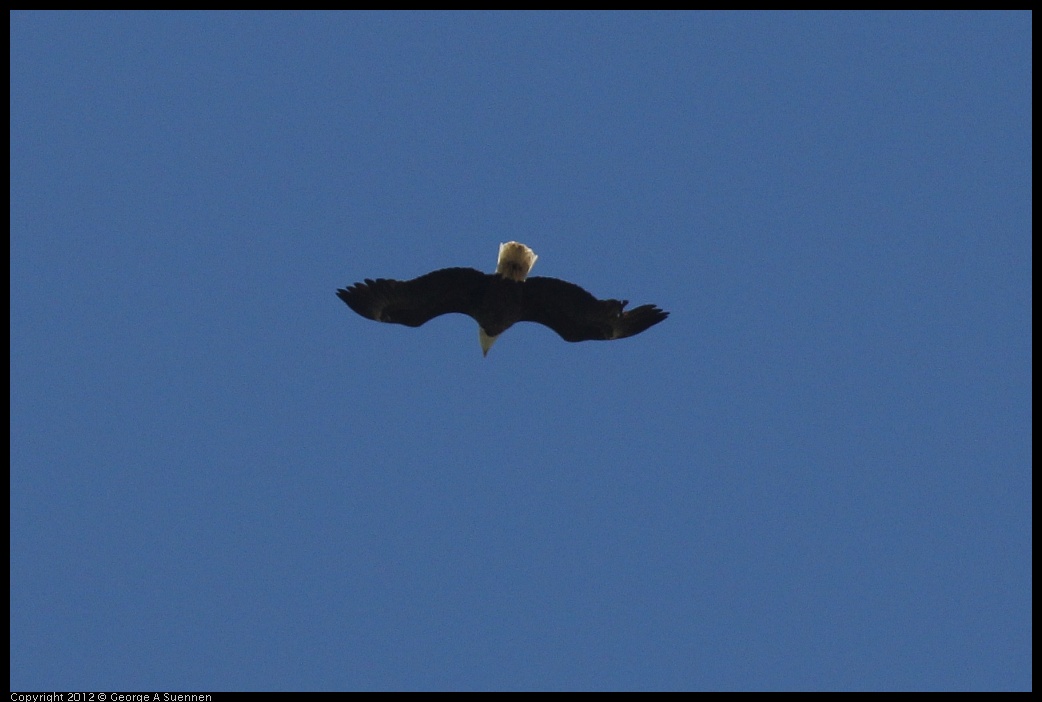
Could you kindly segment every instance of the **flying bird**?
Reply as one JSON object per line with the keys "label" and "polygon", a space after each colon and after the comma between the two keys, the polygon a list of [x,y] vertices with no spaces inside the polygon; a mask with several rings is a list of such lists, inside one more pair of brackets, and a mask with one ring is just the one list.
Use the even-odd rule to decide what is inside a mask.
{"label": "flying bird", "polygon": [[418,327],[438,316],[450,313],[465,313],[478,323],[480,345],[485,356],[499,335],[517,322],[526,321],[545,325],[569,342],[620,339],[638,334],[665,319],[670,314],[653,305],[644,305],[624,312],[628,301],[611,299],[599,300],[578,285],[551,277],[527,277],[538,256],[528,247],[516,241],[500,244],[496,272],[490,275],[472,268],[458,267],[440,269],[411,280],[369,279],[337,291],[337,296],[358,314],[372,320]]}

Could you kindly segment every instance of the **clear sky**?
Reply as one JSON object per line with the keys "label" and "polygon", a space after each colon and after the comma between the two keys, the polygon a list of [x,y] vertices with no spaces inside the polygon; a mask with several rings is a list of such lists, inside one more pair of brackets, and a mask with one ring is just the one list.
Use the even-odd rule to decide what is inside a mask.
{"label": "clear sky", "polygon": [[[1030,14],[422,14],[14,13],[11,22],[11,681],[12,690],[689,689],[1031,689],[1031,18]],[[415,329],[363,320],[335,297],[335,289],[368,277],[410,278],[447,265],[493,270],[500,241],[522,240],[540,255],[532,274],[570,279],[598,295],[660,305],[671,317],[634,339],[569,344],[539,325],[518,324],[482,359],[475,322],[454,314]]]}

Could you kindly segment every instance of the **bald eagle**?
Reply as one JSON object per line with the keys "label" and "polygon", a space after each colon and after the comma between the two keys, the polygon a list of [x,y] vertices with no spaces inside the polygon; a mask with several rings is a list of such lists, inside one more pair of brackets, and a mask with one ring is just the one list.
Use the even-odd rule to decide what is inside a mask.
{"label": "bald eagle", "polygon": [[545,325],[569,342],[620,339],[638,334],[665,319],[669,314],[653,305],[644,305],[624,312],[628,301],[611,299],[599,300],[578,285],[550,277],[527,277],[538,256],[528,247],[516,241],[500,244],[496,273],[491,275],[471,268],[459,267],[440,269],[411,280],[369,279],[337,291],[337,296],[359,315],[373,320],[418,327],[435,317],[449,313],[461,313],[472,317],[478,324],[480,346],[485,356],[500,334],[517,322],[528,321]]}

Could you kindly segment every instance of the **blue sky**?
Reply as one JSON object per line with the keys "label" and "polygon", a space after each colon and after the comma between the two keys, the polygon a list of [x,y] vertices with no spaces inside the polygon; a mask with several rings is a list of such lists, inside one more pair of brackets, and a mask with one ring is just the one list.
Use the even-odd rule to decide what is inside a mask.
{"label": "blue sky", "polygon": [[[887,14],[78,14],[11,14],[11,681],[12,690],[644,689],[1031,689],[1031,15],[1023,13]],[[367,277],[409,278],[448,265],[492,270],[500,241],[522,240],[540,255],[533,274],[570,279],[598,295],[669,309],[669,320],[630,340],[569,344],[537,325],[516,325],[482,358],[474,322],[457,314],[415,329],[366,321],[338,301],[334,290]]]}

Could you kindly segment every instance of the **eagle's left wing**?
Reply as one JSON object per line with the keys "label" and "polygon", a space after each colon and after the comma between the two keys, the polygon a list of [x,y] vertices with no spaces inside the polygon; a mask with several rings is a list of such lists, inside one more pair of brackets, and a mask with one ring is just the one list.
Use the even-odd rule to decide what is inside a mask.
{"label": "eagle's left wing", "polygon": [[665,319],[669,314],[653,305],[644,305],[628,311],[623,311],[628,301],[611,299],[599,300],[578,285],[554,278],[536,276],[527,278],[524,283],[522,321],[536,322],[552,329],[567,341],[574,342],[589,340],[612,340],[636,335]]}

